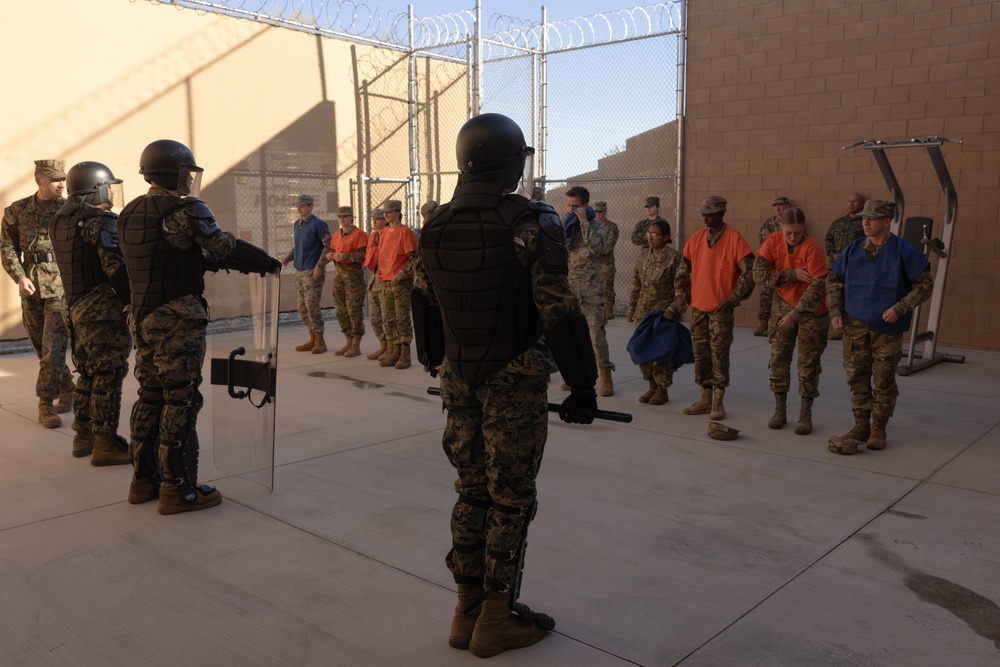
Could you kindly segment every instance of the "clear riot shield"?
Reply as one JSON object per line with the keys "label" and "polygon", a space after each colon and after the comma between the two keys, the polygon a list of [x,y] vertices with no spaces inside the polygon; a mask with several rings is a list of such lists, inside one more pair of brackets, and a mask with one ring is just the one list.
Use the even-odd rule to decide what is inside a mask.
{"label": "clear riot shield", "polygon": [[214,332],[209,338],[209,351],[211,356],[210,381],[212,385],[213,445],[213,460],[219,471],[227,476],[244,478],[273,489],[274,446],[276,401],[275,397],[278,325],[279,276],[219,271],[212,280],[212,309]]}

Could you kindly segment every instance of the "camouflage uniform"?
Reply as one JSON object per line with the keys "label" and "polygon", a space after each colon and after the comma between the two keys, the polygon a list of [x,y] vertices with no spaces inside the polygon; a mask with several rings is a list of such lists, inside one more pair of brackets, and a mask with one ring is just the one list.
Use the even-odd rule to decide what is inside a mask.
{"label": "camouflage uniform", "polygon": [[597,256],[597,262],[600,274],[604,287],[606,311],[613,312],[615,301],[615,287],[616,265],[614,252],[620,233],[618,225],[609,219],[604,222],[606,232],[605,251]]}
{"label": "camouflage uniform", "polygon": [[851,242],[864,236],[862,225],[863,218],[859,215],[853,216],[849,214],[836,219],[832,222],[825,239],[825,250],[828,262],[831,267],[834,260]]}
{"label": "camouflage uniform", "polygon": [[[690,296],[690,275],[681,253],[665,245],[658,255],[649,248],[643,249],[637,262],[632,282],[627,316],[634,318],[637,324],[652,310],[662,309],[670,313],[677,319],[686,310]],[[638,364],[644,380],[654,380],[657,385],[666,389],[671,386],[674,370],[669,364],[651,362]]]}
{"label": "camouflage uniform", "polygon": [[[78,433],[117,435],[121,406],[123,381],[128,371],[128,359],[132,346],[125,309],[110,282],[92,288],[68,306],[68,320],[72,346],[72,357],[79,375],[74,392],[74,427]],[[79,233],[84,242],[96,248],[105,274],[111,277],[124,268],[122,255],[104,249],[99,238],[102,231],[102,223],[99,215],[82,219]]]}
{"label": "camouflage uniform", "polygon": [[[360,339],[365,333],[363,310],[366,289],[363,263],[365,259],[367,243],[356,252],[350,254],[347,260],[334,262],[334,273],[332,282],[333,300],[338,323],[344,336]],[[335,230],[333,234],[342,234],[341,230]],[[352,224],[351,230],[356,229]]]}
{"label": "camouflage uniform", "polygon": [[20,297],[24,327],[39,359],[39,369],[35,389],[36,397],[50,402],[73,388],[72,375],[66,363],[68,335],[64,320],[63,305],[64,291],[50,235],[51,226],[56,214],[66,200],[61,196],[49,202],[40,201],[33,195],[14,202],[4,210],[0,235],[0,259],[5,270],[16,283],[27,276],[37,289],[33,295]]}
{"label": "camouflage uniform", "polygon": [[[774,299],[774,288],[769,286],[761,285],[759,292],[759,300],[758,313],[757,317],[759,322],[768,322],[771,316],[772,306]],[[781,231],[781,224],[779,216],[773,216],[764,221],[759,231],[759,245],[763,245],[771,234],[777,232]]]}
{"label": "camouflage uniform", "polygon": [[[536,482],[547,436],[547,392],[550,374],[557,370],[550,351],[541,341],[512,359],[503,369],[474,387],[465,382],[451,368],[446,357],[441,366],[441,393],[447,416],[443,439],[444,450],[458,474],[454,489],[461,496],[452,509],[451,526],[453,545],[445,560],[457,583],[483,583],[487,589],[510,593],[518,574],[519,562],[501,555],[520,553],[526,516],[529,521],[536,508]],[[528,219],[514,225],[515,253],[520,264],[530,269],[534,300],[544,329],[567,312],[579,312],[579,305],[563,274],[547,271],[535,256],[536,238],[542,231],[537,221]],[[419,263],[413,286],[431,302],[435,301],[429,277]]]}
{"label": "camouflage uniform", "polygon": [[[377,263],[370,271],[368,283],[368,298],[370,322],[373,330],[379,341],[383,341],[387,339],[387,333],[384,324],[382,314],[381,299],[382,283],[378,278]],[[369,242],[377,247],[379,240],[380,231],[374,230],[369,238]]]}
{"label": "camouflage uniform", "polygon": [[[851,396],[852,408],[856,411],[870,412],[874,418],[879,417],[887,419],[893,415],[898,391],[896,380],[896,370],[902,355],[903,334],[886,334],[873,330],[863,321],[844,311],[844,284],[832,270],[828,277],[827,296],[831,317],[843,316],[845,324],[843,343],[843,354]],[[933,289],[933,277],[929,269],[925,269],[914,281],[909,292],[895,304],[885,303],[886,308],[892,306],[900,316],[905,315],[930,296]],[[869,257],[875,257],[881,249],[873,244],[868,238],[858,242]]]}
{"label": "camouflage uniform", "polygon": [[[827,345],[829,315],[825,309],[825,296],[826,275],[814,278],[796,304],[791,304],[779,295],[774,301],[768,328],[771,351],[769,366],[770,370],[770,390],[776,394],[788,394],[790,387],[790,366],[796,343],[798,341],[798,367],[799,395],[808,398],[819,397],[818,387],[820,374],[822,370],[821,359]],[[773,290],[795,282],[795,278],[784,271],[776,270],[764,255],[764,248],[756,257],[753,269],[753,277],[758,285]],[[806,237],[792,252],[802,254],[805,250],[821,252],[817,244]],[[786,328],[779,327],[778,323],[786,314],[795,322],[794,326]],[[808,240],[814,247],[804,248]]]}
{"label": "camouflage uniform", "polygon": [[598,367],[612,371],[616,368],[611,361],[606,335],[606,316],[604,284],[595,258],[607,250],[607,237],[605,225],[594,219],[585,224],[579,224],[568,245],[569,253],[569,270],[568,281],[579,301],[582,314],[585,316],[591,335]]}
{"label": "camouflage uniform", "polygon": [[[311,213],[306,219],[297,219],[294,224],[295,245],[287,254],[285,258],[286,262],[295,260],[295,274],[296,304],[303,323],[312,334],[322,334],[325,330],[321,309],[322,288],[326,279],[325,267],[330,261],[325,250],[329,246],[330,234],[327,223]],[[317,280],[313,276],[314,268],[318,266],[322,272]],[[307,200],[310,204],[312,200],[310,196]]]}
{"label": "camouflage uniform", "polygon": [[[734,308],[752,293],[754,286],[752,271],[754,259],[752,253],[738,261],[738,268],[741,273],[732,292],[724,299],[730,307],[705,311],[692,307],[691,333],[695,367],[694,371],[696,384],[703,387],[727,388],[730,382],[730,350],[734,336]],[[710,233],[707,237],[708,247],[712,248],[723,235],[713,238]],[[727,225],[723,228],[725,233],[738,233]],[[688,271],[693,269],[688,262]]]}
{"label": "camouflage uniform", "polygon": [[[195,485],[197,480],[177,480],[169,464],[170,449],[189,438],[189,433],[196,428],[195,418],[204,401],[198,388],[202,381],[202,371],[206,348],[206,336],[208,320],[207,304],[202,295],[188,294],[166,302],[138,321],[131,319],[132,333],[136,350],[134,374],[139,383],[138,398],[132,409],[130,424],[130,454],[135,464],[136,478],[149,477],[159,473],[165,481]],[[236,238],[230,233],[224,232],[208,239],[196,234],[193,221],[180,206],[163,219],[163,231],[166,242],[183,251],[197,244],[224,260],[236,246]],[[153,184],[146,197],[171,197],[171,193]],[[154,450],[158,454],[153,461],[149,456]]]}

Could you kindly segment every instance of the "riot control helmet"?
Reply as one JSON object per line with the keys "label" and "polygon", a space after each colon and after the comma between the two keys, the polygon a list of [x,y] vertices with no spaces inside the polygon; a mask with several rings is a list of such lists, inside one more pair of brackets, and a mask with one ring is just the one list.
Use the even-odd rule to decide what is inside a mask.
{"label": "riot control helmet", "polygon": [[171,140],[158,140],[151,143],[144,149],[140,158],[140,172],[146,181],[169,190],[177,190],[183,196],[199,196],[203,169],[197,165],[191,150],[179,142]]}
{"label": "riot control helmet", "polygon": [[66,186],[68,196],[82,202],[95,206],[107,205],[109,210],[116,205],[122,205],[124,201],[122,179],[116,179],[112,172],[105,164],[89,161],[78,163],[69,169],[66,176]]}
{"label": "riot control helmet", "polygon": [[485,113],[474,117],[465,123],[458,133],[456,151],[459,171],[467,174],[500,171],[504,187],[514,191],[520,183],[528,170],[528,158],[534,155],[534,148],[527,145],[521,130],[513,120],[501,114]]}

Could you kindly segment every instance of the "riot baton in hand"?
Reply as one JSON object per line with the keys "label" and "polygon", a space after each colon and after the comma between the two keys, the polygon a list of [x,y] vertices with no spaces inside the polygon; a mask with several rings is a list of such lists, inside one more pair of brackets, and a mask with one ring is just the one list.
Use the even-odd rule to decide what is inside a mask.
{"label": "riot baton in hand", "polygon": [[[623,423],[631,423],[633,419],[633,415],[629,413],[597,409],[593,413],[594,418],[598,419]],[[434,396],[441,396],[441,391],[439,387],[427,387],[427,394]],[[560,405],[556,403],[548,402],[548,412],[559,412]]]}

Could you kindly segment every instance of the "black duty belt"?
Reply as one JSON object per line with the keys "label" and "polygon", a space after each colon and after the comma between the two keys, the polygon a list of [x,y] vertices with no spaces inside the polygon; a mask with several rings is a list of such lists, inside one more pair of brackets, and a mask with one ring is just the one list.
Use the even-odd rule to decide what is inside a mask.
{"label": "black duty belt", "polygon": [[24,259],[36,262],[51,262],[56,261],[56,256],[54,252],[24,252]]}

